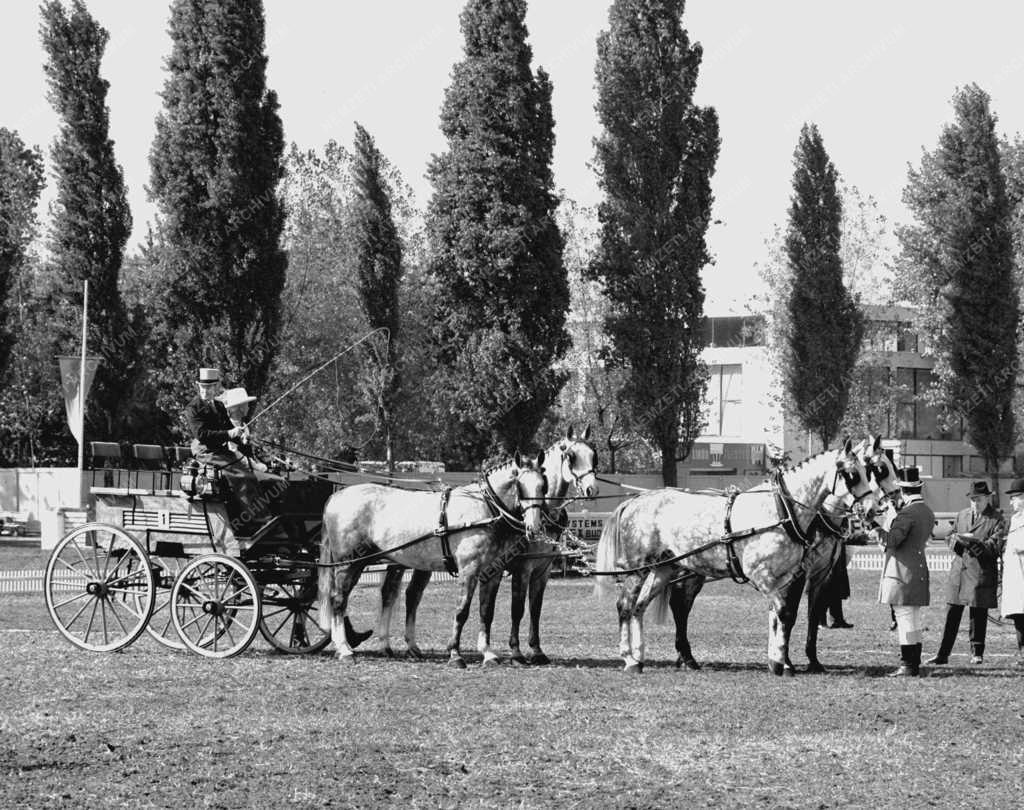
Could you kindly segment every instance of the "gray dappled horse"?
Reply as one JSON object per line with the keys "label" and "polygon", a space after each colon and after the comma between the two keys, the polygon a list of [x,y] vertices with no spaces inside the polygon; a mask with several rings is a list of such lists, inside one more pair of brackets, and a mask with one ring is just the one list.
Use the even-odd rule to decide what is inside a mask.
{"label": "gray dappled horse", "polygon": [[[826,671],[817,654],[819,621],[825,614],[829,580],[839,554],[844,553],[844,542],[850,542],[840,525],[848,509],[848,504],[829,503],[828,498],[811,530],[814,534],[797,574],[783,592],[786,607],[783,620],[784,649],[783,674],[792,674],[795,670],[788,656],[789,640],[798,615],[800,600],[806,588],[807,596],[807,627],[805,651],[808,661],[807,672],[822,673]],[[706,580],[698,574],[689,574],[673,584],[669,602],[675,625],[676,666],[695,670],[701,668],[692,653],[687,634],[688,618],[695,599]],[[876,508],[899,489],[892,461],[881,448],[881,437],[869,437],[861,458],[869,480],[874,479],[884,496],[875,503]],[[846,492],[843,501],[852,500],[853,496]]]}
{"label": "gray dappled horse", "polygon": [[[462,486],[442,493],[406,490],[371,483],[355,485],[334,493],[325,506],[321,546],[319,584],[320,616],[325,626],[330,616],[330,630],[339,660],[351,662],[354,655],[343,631],[350,593],[367,564],[384,560],[415,569],[443,570],[454,565],[459,570],[460,595],[448,648],[451,666],[465,667],[460,651],[461,635],[480,576],[495,566],[519,532],[532,536],[542,532],[545,479],[539,466],[516,455],[514,460],[488,471],[481,482]],[[485,656],[494,652],[481,649]]]}
{"label": "gray dappled horse", "polygon": [[[511,575],[511,626],[509,644],[512,662],[542,664],[549,662],[540,645],[539,625],[544,593],[555,554],[549,539],[529,539],[520,535],[505,553],[504,567]],[[579,437],[575,436],[573,428],[567,429],[565,436],[547,448],[542,455],[542,464],[547,482],[545,493],[545,530],[556,539],[564,527],[564,508],[575,498],[592,498],[598,494],[596,449],[590,442],[589,425]],[[389,565],[381,589],[381,607],[373,638],[388,657],[394,654],[390,641],[390,624],[406,567],[402,565]],[[432,574],[432,570],[414,570],[405,591],[406,620],[404,637],[410,657],[423,657],[416,639],[416,621],[419,604]],[[490,649],[490,630],[502,571],[495,566],[491,576],[481,580],[482,638],[478,640],[478,647]],[[525,611],[526,597],[529,596],[530,614],[529,657],[520,650],[519,630]],[[485,656],[485,664],[497,663],[498,658]]]}
{"label": "gray dappled horse", "polygon": [[[769,621],[768,655],[771,671],[781,673],[785,667],[787,638],[784,630],[787,620],[792,627],[791,611],[783,595],[797,573],[811,539],[808,533],[827,496],[834,491],[840,477],[854,497],[865,501],[869,515],[873,510],[873,497],[864,466],[849,440],[843,448],[818,454],[794,467],[774,473],[769,483],[728,497],[669,489],[650,490],[620,505],[605,523],[597,552],[597,569],[602,572],[617,570],[622,572],[618,602],[620,651],[627,671],[642,672],[644,660],[643,615],[648,605],[659,596],[663,604],[670,599],[669,583],[688,572],[710,580],[742,575],[769,598],[772,610]],[[604,577],[597,584],[607,588]]]}

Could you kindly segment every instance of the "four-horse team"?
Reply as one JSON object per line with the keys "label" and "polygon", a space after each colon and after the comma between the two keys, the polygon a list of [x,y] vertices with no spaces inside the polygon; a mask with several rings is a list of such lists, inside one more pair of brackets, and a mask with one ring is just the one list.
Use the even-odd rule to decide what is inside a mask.
{"label": "four-horse team", "polygon": [[[512,661],[547,664],[540,642],[539,621],[545,586],[573,500],[598,498],[598,458],[588,430],[577,436],[572,430],[532,458],[519,456],[482,473],[478,482],[439,491],[403,488],[391,481],[348,485],[319,501],[283,508],[289,481],[269,469],[245,420],[252,398],[242,389],[222,390],[217,369],[200,369],[197,394],[184,413],[194,438],[190,491],[106,491],[117,503],[123,525],[96,524],[60,543],[47,570],[47,605],[64,637],[86,649],[119,649],[132,641],[161,609],[191,651],[221,657],[242,651],[259,630],[283,652],[312,652],[333,641],[338,659],[348,663],[367,634],[356,634],[346,619],[350,594],[368,564],[387,564],[375,637],[390,655],[390,619],[405,569],[414,571],[406,596],[405,638],[410,655],[417,656],[416,611],[433,570],[457,574],[459,592],[448,649],[450,666],[466,667],[459,648],[474,593],[480,585],[478,648],[485,666],[498,662],[490,637],[497,591],[504,572],[512,574]],[[676,627],[677,666],[698,669],[687,638],[687,619],[704,581],[728,577],[755,586],[769,601],[768,664],[774,674],[793,674],[788,645],[802,593],[808,591],[808,670],[824,671],[816,655],[817,620],[824,613],[823,586],[846,543],[873,540],[885,550],[878,600],[893,607],[902,661],[892,676],[918,676],[922,665],[921,608],[930,603],[930,582],[925,549],[935,524],[915,468],[897,468],[872,437],[855,446],[851,441],[771,474],[766,482],[746,491],[692,491],[669,488],[644,491],[622,502],[605,522],[595,556],[598,590],[618,590],[619,650],[626,672],[642,673],[645,659],[643,624],[646,608],[671,609]],[[960,514],[949,542],[954,553],[945,634],[932,664],[945,664],[965,605],[970,606],[973,662],[981,663],[987,612],[994,604],[1000,561],[1002,570],[1002,615],[1012,619],[1017,630],[1018,667],[1024,667],[1024,478],[1011,484],[1009,522],[990,504],[988,486],[978,481],[969,494],[973,507]],[[175,526],[146,525],[144,539],[124,530],[139,525],[144,497],[176,500],[167,511],[187,513]],[[191,536],[205,534],[217,554],[181,565],[168,563]],[[530,596],[529,657],[520,652],[519,629]],[[269,627],[263,604],[279,606],[290,630]],[[130,632],[107,634],[108,614]],[[156,593],[161,585],[172,592],[162,603]],[[247,621],[244,644],[233,639]],[[93,637],[93,624],[103,624],[102,639]],[[171,632],[156,637],[175,647]],[[219,486],[195,487],[196,480],[215,482]],[[216,539],[211,527],[223,515]],[[319,624],[323,638],[309,640]],[[219,509],[204,498],[225,502]]]}

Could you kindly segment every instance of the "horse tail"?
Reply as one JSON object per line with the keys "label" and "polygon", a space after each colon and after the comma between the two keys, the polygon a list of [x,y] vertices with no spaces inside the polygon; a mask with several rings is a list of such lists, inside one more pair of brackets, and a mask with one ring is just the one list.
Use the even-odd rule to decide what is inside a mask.
{"label": "horse tail", "polygon": [[620,504],[604,522],[600,539],[597,547],[595,559],[596,570],[601,573],[595,577],[595,584],[594,595],[600,597],[605,597],[613,591],[614,582],[613,577],[605,573],[613,570],[620,555],[619,522],[624,504]]}
{"label": "horse tail", "polygon": [[670,582],[666,584],[652,602],[653,612],[652,617],[654,622],[659,625],[663,625],[667,624],[668,620],[670,596],[672,586]]}
{"label": "horse tail", "polygon": [[334,578],[335,573],[332,536],[329,521],[325,519],[323,525],[318,572],[318,594],[317,598],[318,610],[316,621],[319,627],[326,633],[330,634],[332,630]]}

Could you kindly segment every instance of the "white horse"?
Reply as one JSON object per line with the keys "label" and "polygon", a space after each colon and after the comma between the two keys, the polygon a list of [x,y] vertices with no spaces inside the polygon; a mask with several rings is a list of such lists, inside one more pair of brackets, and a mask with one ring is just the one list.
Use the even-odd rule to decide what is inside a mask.
{"label": "white horse", "polygon": [[[874,509],[874,498],[859,452],[848,440],[842,449],[827,451],[773,476],[770,483],[728,496],[663,489],[648,491],[620,505],[605,524],[597,551],[597,568],[602,575],[617,571],[622,573],[618,602],[620,651],[627,671],[642,672],[644,660],[643,615],[648,605],[660,595],[663,605],[669,600],[669,584],[690,572],[706,580],[728,577],[747,579],[769,598],[772,610],[769,623],[768,658],[772,671],[781,672],[785,667],[788,636],[784,627],[792,627],[791,609],[782,594],[797,575],[812,540],[811,526],[827,497],[836,490],[839,479],[870,515]],[[607,587],[607,580],[602,576],[597,587]]]}
{"label": "white horse", "polygon": [[[478,581],[502,569],[508,548],[519,534],[536,535],[543,531],[545,479],[538,462],[524,461],[517,453],[513,461],[487,472],[481,482],[459,487],[444,493],[405,490],[374,484],[359,484],[334,493],[325,506],[321,548],[319,581],[320,619],[325,623],[330,616],[330,630],[339,660],[353,662],[353,652],[343,631],[349,596],[366,564],[383,560],[405,567],[424,570],[444,570],[454,564],[459,573],[460,595],[448,648],[451,666],[466,667],[460,653],[460,639]],[[479,649],[486,659],[498,658],[491,649]]]}

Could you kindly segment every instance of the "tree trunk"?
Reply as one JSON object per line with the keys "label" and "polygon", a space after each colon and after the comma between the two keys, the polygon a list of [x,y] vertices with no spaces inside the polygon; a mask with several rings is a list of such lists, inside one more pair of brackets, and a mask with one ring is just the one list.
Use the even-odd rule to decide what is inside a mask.
{"label": "tree trunk", "polygon": [[661,453],[662,457],[662,471],[663,485],[666,487],[675,487],[678,483],[678,474],[676,456],[676,452],[678,448],[678,441],[662,441]]}

